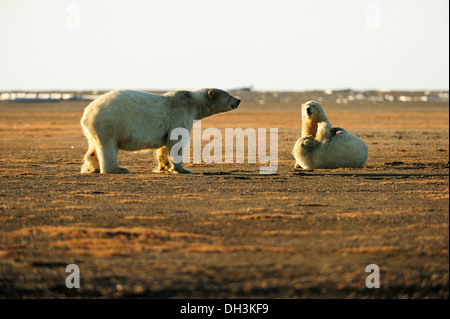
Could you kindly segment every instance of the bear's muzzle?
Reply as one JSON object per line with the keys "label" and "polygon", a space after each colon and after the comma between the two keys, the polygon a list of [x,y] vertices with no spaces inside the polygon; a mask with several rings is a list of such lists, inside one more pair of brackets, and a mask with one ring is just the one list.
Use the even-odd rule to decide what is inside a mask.
{"label": "bear's muzzle", "polygon": [[233,109],[239,108],[238,107],[241,101],[238,99],[236,99],[238,100],[234,102],[231,106],[232,110]]}

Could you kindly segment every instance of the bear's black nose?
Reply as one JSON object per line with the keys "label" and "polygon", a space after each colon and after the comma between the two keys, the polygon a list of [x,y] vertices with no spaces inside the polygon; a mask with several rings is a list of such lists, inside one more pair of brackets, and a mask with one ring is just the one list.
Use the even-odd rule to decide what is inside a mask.
{"label": "bear's black nose", "polygon": [[306,111],[308,115],[311,115],[312,112],[310,108],[308,108],[310,107],[306,108]]}
{"label": "bear's black nose", "polygon": [[234,104],[233,102],[232,108],[234,109],[238,107],[241,101],[242,100],[237,99],[237,100]]}

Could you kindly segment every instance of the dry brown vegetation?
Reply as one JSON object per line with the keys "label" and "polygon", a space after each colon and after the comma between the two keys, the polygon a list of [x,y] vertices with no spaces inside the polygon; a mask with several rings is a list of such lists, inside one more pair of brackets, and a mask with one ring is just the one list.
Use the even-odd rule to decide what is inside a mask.
{"label": "dry brown vegetation", "polygon": [[[0,298],[53,297],[243,298],[309,298],[313,297],[352,298],[449,298],[449,119],[448,102],[383,102],[355,101],[344,104],[335,104],[336,96],[317,93],[272,93],[244,92],[239,94],[243,101],[238,110],[203,120],[202,128],[271,127],[278,128],[279,167],[276,175],[258,175],[260,164],[186,164],[196,175],[158,175],[151,172],[155,165],[153,152],[119,153],[120,164],[132,170],[128,175],[83,175],[79,173],[82,158],[87,148],[79,121],[87,101],[70,101],[51,103],[0,103]],[[369,148],[369,160],[365,169],[293,170],[294,160],[291,151],[300,131],[300,104],[308,100],[321,99],[332,125],[343,127],[365,140]],[[81,289],[65,288],[65,266],[74,262],[80,267]],[[381,272],[381,289],[367,289],[365,266],[373,263],[379,265]]]}

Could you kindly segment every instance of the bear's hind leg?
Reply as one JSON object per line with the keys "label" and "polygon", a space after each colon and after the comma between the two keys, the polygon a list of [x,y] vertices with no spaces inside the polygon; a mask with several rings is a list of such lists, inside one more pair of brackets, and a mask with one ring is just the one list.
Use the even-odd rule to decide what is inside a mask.
{"label": "bear's hind leg", "polygon": [[99,160],[100,168],[100,173],[105,174],[116,174],[129,173],[131,172],[127,169],[119,166],[118,161],[118,147],[116,143],[112,140],[101,144],[97,149],[97,155]]}
{"label": "bear's hind leg", "polygon": [[84,157],[84,162],[81,169],[81,173],[100,173],[100,166],[95,147],[90,146],[87,152]]}

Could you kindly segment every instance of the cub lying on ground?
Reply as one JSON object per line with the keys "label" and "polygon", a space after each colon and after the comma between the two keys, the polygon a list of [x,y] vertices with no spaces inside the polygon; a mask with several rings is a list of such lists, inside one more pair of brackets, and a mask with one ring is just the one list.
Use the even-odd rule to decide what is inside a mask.
{"label": "cub lying on ground", "polygon": [[182,167],[181,160],[175,162],[170,153],[171,149],[179,141],[170,139],[171,131],[177,128],[185,128],[190,134],[194,120],[199,120],[220,113],[232,110],[238,107],[240,100],[220,89],[200,89],[191,91],[172,91],[161,95],[129,90],[118,90],[109,92],[99,97],[87,106],[81,120],[82,127],[89,144],[89,148],[84,158],[81,173],[129,173],[128,169],[118,166],[118,150],[136,151],[146,149],[157,149],[157,154],[159,165],[157,172],[194,173]]}
{"label": "cub lying on ground", "polygon": [[297,161],[295,167],[299,166],[305,169],[336,168],[344,167],[355,168],[361,168],[365,166],[368,158],[368,147],[360,138],[352,134],[341,128],[333,128],[326,116],[321,104],[312,100],[302,105],[302,137],[297,140],[292,153]]}

